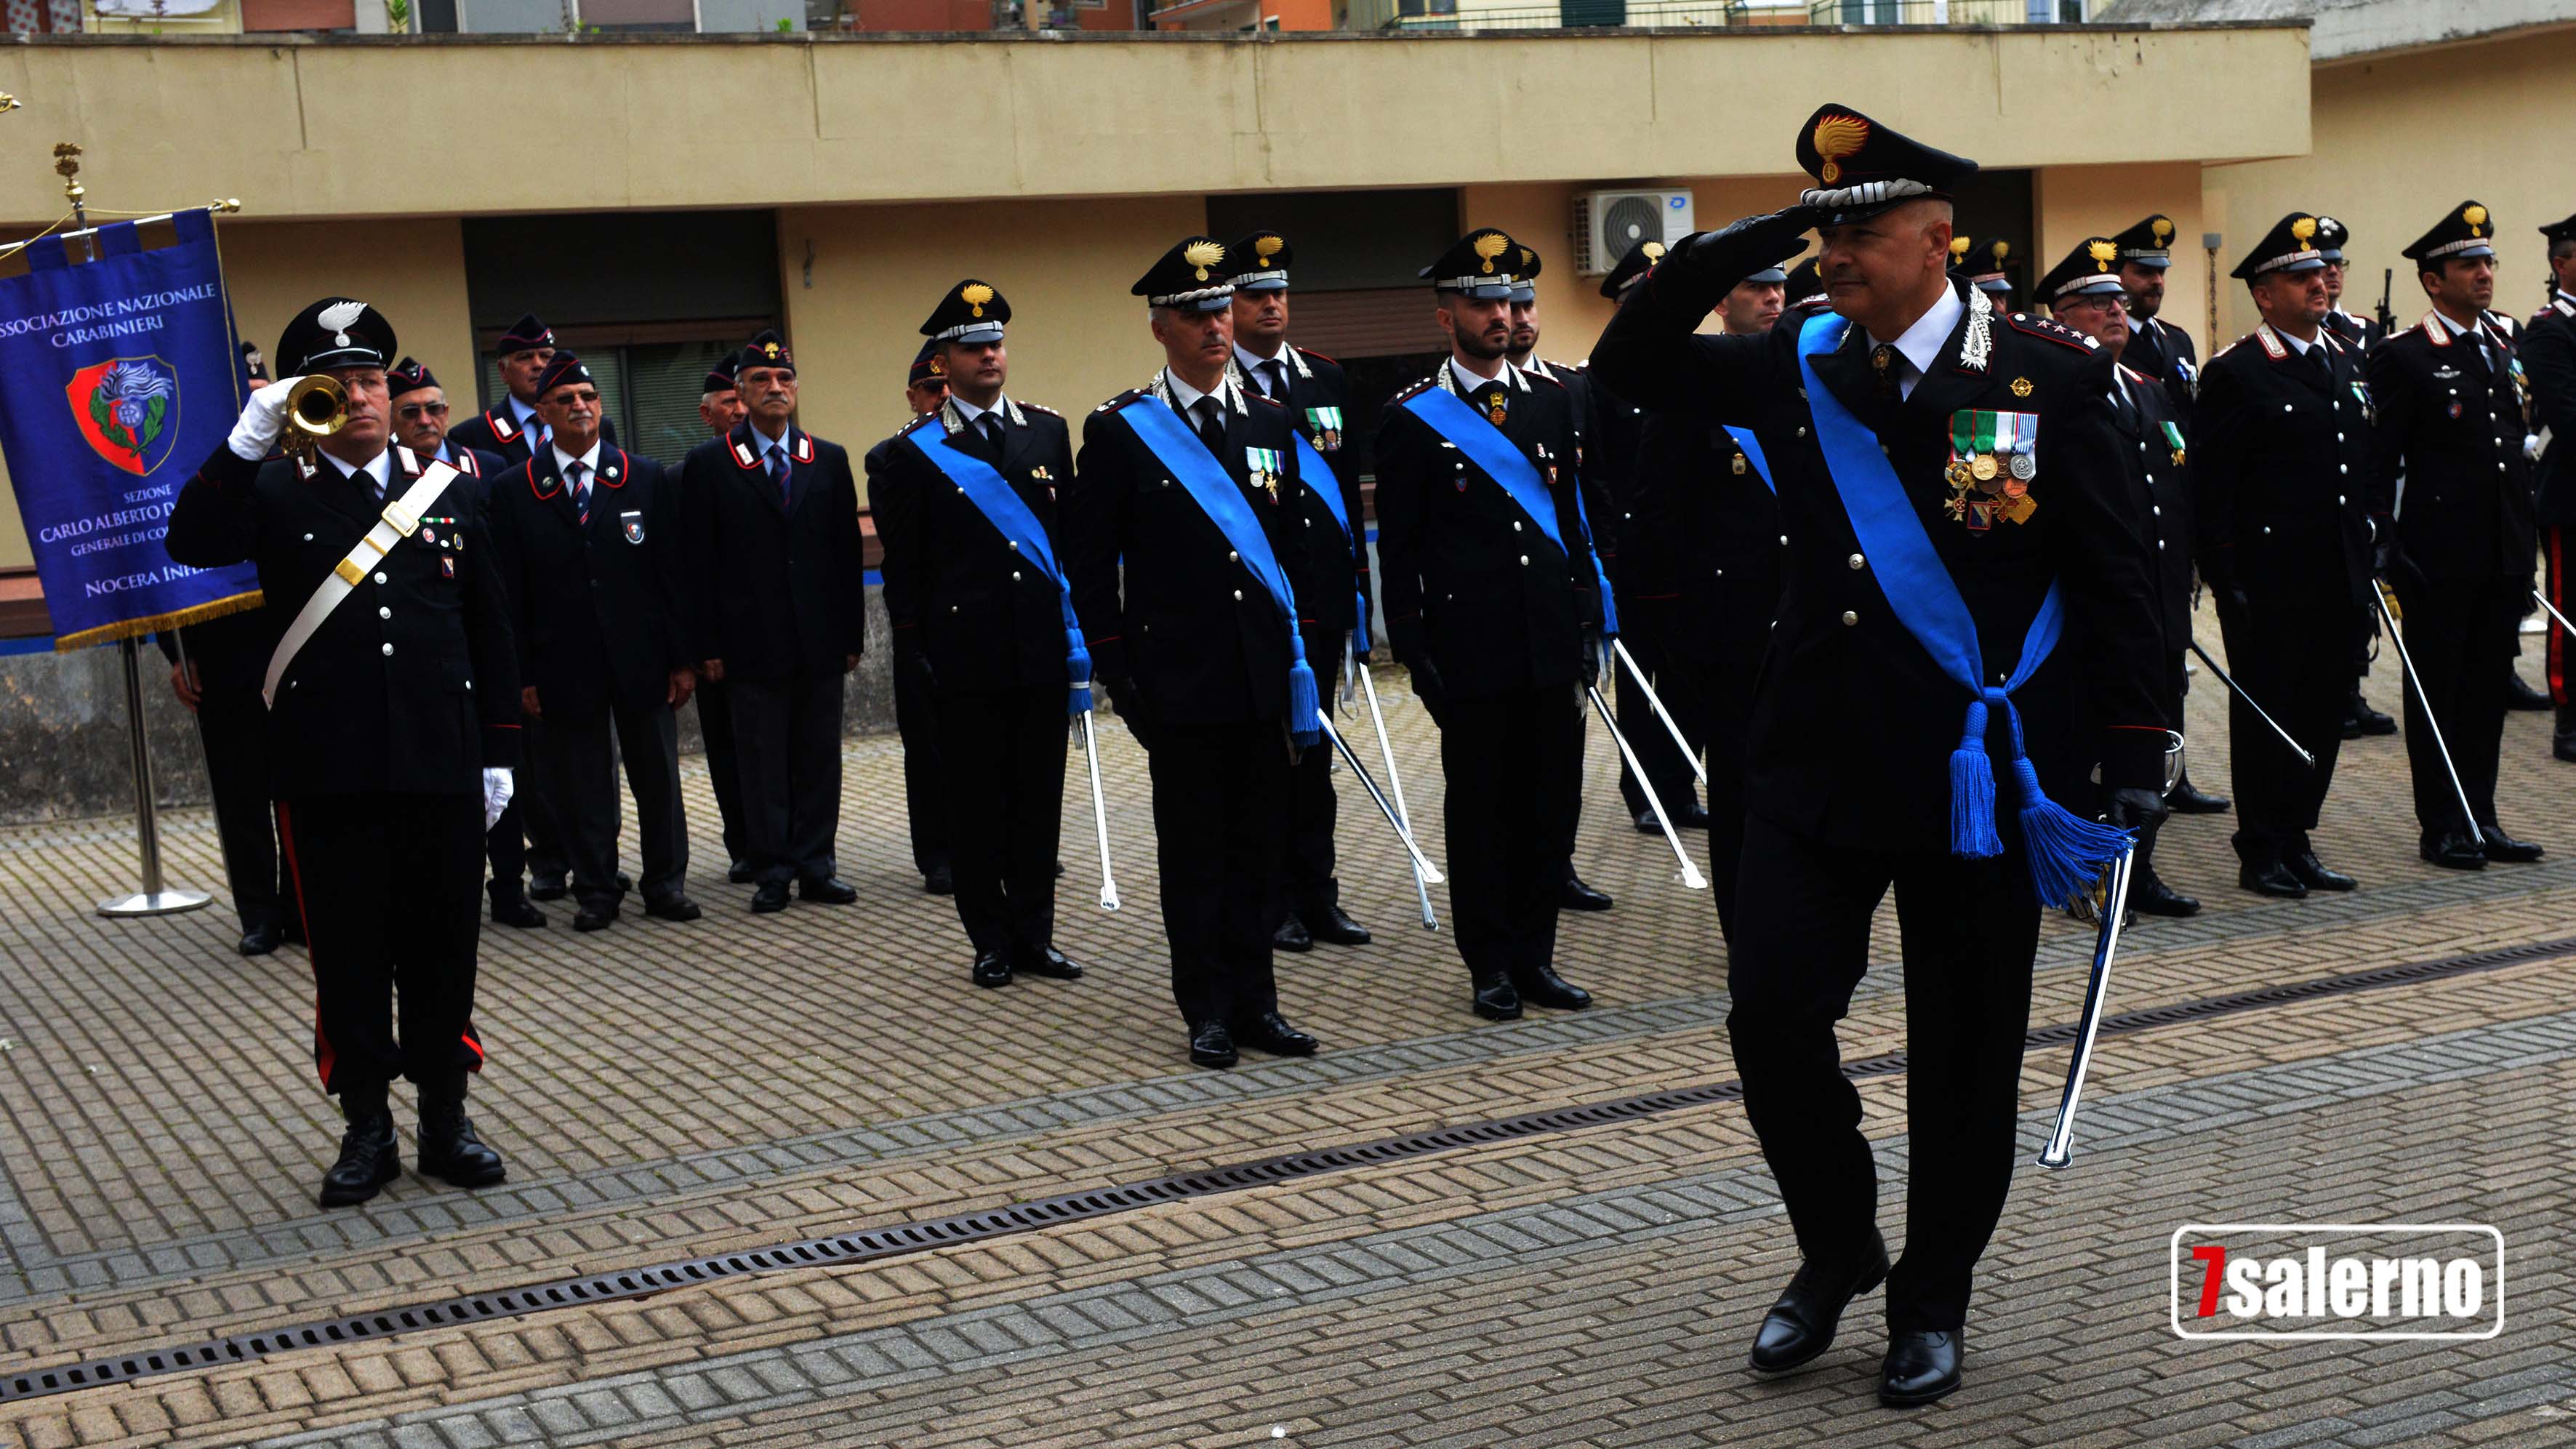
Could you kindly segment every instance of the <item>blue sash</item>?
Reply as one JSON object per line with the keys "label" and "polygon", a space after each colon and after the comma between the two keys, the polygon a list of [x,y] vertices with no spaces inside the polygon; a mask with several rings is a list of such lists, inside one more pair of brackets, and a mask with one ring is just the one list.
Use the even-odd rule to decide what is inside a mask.
{"label": "blue sash", "polygon": [[1056,584],[1067,637],[1067,667],[1071,686],[1069,714],[1085,714],[1093,708],[1089,684],[1093,667],[1070,599],[1069,584],[1054,556],[1049,537],[1038,519],[993,465],[949,446],[943,426],[934,421],[914,428],[906,435],[916,448],[973,503],[1006,539],[1017,545],[1017,551]]}
{"label": "blue sash", "polygon": [[1972,859],[1999,856],[2004,849],[1995,826],[1996,778],[1985,744],[1991,707],[2000,706],[2010,724],[2012,756],[2027,863],[2042,906],[2064,905],[2089,889],[2096,875],[2132,843],[2129,833],[2079,819],[2046,798],[2025,754],[2021,722],[2010,697],[2044,662],[2060,637],[2064,613],[2060,582],[2053,580],[2026,634],[2017,667],[2002,686],[1987,685],[1974,621],[1873,431],[1851,414],[1817,376],[1810,359],[1839,345],[1849,320],[1828,313],[1808,321],[1799,340],[1799,367],[1827,469],[1864,553],[1873,560],[1880,587],[1894,614],[1942,671],[1970,695],[1961,742],[1951,756],[1951,853]]}
{"label": "blue sash", "polygon": [[[1546,484],[1532,464],[1501,430],[1477,413],[1445,385],[1436,384],[1419,391],[1401,405],[1458,448],[1536,522],[1545,536],[1570,556],[1571,552],[1561,535],[1555,502]],[[1574,488],[1580,524],[1599,590],[1605,638],[1618,632],[1610,588],[1591,543],[1578,480]]]}
{"label": "blue sash", "polygon": [[1304,652],[1293,591],[1258,520],[1233,479],[1200,439],[1160,398],[1147,393],[1121,409],[1117,413],[1191,495],[1270,594],[1286,625],[1290,650],[1288,728],[1292,741],[1303,748],[1320,740],[1318,689]]}
{"label": "blue sash", "polygon": [[1777,488],[1767,464],[1767,460],[1752,429],[1725,424],[1724,431],[1737,443],[1757,475],[1776,496]]}
{"label": "blue sash", "polygon": [[[1291,426],[1301,479],[1322,498],[1335,522],[1339,525],[1356,563],[1364,554],[1364,544],[1356,535],[1340,492],[1338,476],[1321,457],[1304,433]],[[1356,657],[1364,660],[1370,652],[1369,599],[1355,587],[1357,625],[1354,649]]]}

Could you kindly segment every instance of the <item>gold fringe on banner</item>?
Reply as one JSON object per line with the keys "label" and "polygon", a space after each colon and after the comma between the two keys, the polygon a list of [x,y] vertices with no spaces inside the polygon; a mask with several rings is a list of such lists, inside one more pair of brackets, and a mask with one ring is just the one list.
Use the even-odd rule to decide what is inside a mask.
{"label": "gold fringe on banner", "polygon": [[261,592],[253,591],[180,610],[112,624],[57,637],[53,645],[57,653],[200,623],[230,614],[261,607],[265,601]]}

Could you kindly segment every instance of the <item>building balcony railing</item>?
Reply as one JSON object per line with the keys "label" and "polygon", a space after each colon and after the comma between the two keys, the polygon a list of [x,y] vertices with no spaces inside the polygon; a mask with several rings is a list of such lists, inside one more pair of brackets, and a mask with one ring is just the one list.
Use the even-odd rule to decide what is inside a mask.
{"label": "building balcony railing", "polygon": [[2087,18],[2088,0],[1560,0],[1539,4],[1484,4],[1474,0],[1396,0],[1398,12],[1376,27],[1394,31],[1612,27],[1688,29],[1810,25],[1993,26],[2078,22]]}

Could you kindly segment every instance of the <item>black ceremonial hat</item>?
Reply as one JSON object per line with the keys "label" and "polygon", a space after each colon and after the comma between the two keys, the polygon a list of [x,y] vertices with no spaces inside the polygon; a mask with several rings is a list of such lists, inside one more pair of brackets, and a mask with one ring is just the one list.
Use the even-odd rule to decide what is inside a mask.
{"label": "black ceremonial hat", "polygon": [[1614,299],[1623,294],[1629,284],[1643,275],[1667,253],[1662,241],[1642,240],[1634,245],[1622,256],[1603,280],[1600,290],[1602,296]]}
{"label": "black ceremonial hat", "polygon": [[933,379],[945,380],[945,366],[939,354],[940,343],[936,338],[924,342],[912,360],[907,372],[907,386],[914,386]]}
{"label": "black ceremonial hat", "polygon": [[333,296],[311,304],[287,324],[277,349],[278,362],[288,377],[331,368],[386,367],[398,353],[395,335],[388,320],[367,302]]}
{"label": "black ceremonial hat", "polygon": [[2294,212],[2280,218],[2229,275],[2248,281],[2274,270],[2301,272],[2322,269],[2326,263],[2315,243],[2319,228],[2316,218],[2310,213]]}
{"label": "black ceremonial hat", "polygon": [[541,400],[555,388],[573,383],[590,383],[596,385],[590,372],[577,355],[567,350],[558,350],[540,374],[535,388],[536,396]]}
{"label": "black ceremonial hat", "polygon": [[1954,183],[1978,169],[1974,161],[1918,143],[1848,107],[1827,104],[1812,115],[1799,133],[1796,152],[1801,166],[1819,185],[1802,193],[1801,203],[1825,213],[1817,225],[1830,226],[1862,221],[1903,202],[1924,197],[1949,199]]}
{"label": "black ceremonial hat", "polygon": [[1229,305],[1234,288],[1224,266],[1229,250],[1210,236],[1190,236],[1175,244],[1132,285],[1131,294],[1145,298],[1151,307],[1174,307],[1196,312],[1220,311]]}
{"label": "black ceremonial hat", "polygon": [[2554,243],[2576,239],[2576,214],[2558,222],[2544,225],[2538,228],[2544,238]]}
{"label": "black ceremonial hat", "polygon": [[715,393],[737,391],[736,375],[740,364],[740,352],[728,352],[711,366],[704,380],[702,391],[706,393]]}
{"label": "black ceremonial hat", "polygon": [[425,365],[413,358],[406,356],[386,373],[389,398],[398,397],[410,392],[439,386],[438,381]]}
{"label": "black ceremonial hat", "polygon": [[2081,242],[2039,282],[2037,299],[2053,305],[2070,298],[2102,293],[2121,293],[2127,289],[2119,270],[2123,258],[2117,239],[2094,236]]}
{"label": "black ceremonial hat", "polygon": [[2109,238],[2117,252],[2117,262],[2161,270],[2171,265],[2171,245],[2176,229],[2171,219],[2163,214],[2152,214]]}
{"label": "black ceremonial hat", "polygon": [[1543,268],[1543,260],[1533,248],[1515,242],[1517,261],[1511,298],[1513,302],[1527,303],[1535,300],[1534,280]]}
{"label": "black ceremonial hat", "polygon": [[1826,298],[1817,257],[1809,256],[1788,271],[1785,287],[1785,304],[1791,307],[1811,302],[1824,306]]}
{"label": "black ceremonial hat", "polygon": [[1512,295],[1521,251],[1510,235],[1496,228],[1477,228],[1466,235],[1417,274],[1440,291],[1453,291],[1488,300],[1506,299]]}
{"label": "black ceremonial hat", "polygon": [[525,314],[504,333],[498,342],[496,350],[505,356],[514,352],[550,348],[557,345],[551,329],[533,314]]}
{"label": "black ceremonial hat", "polygon": [[792,375],[797,370],[792,354],[774,329],[765,329],[756,335],[737,357],[737,376],[740,369],[755,366],[783,369]]}
{"label": "black ceremonial hat", "polygon": [[1004,340],[1004,325],[1012,315],[1008,302],[990,284],[971,278],[959,282],[946,293],[928,319],[920,326],[920,332],[935,343],[980,344]]}
{"label": "black ceremonial hat", "polygon": [[2450,210],[2441,221],[2402,252],[2404,256],[2421,264],[2435,264],[2453,257],[2493,257],[2493,229],[2488,211],[2482,204],[2472,200],[2462,202]]}
{"label": "black ceremonial hat", "polygon": [[1993,296],[2000,297],[2008,295],[2012,284],[2006,262],[2011,246],[2006,239],[1997,238],[1982,248],[1988,260],[1980,270],[1967,271],[1966,266],[1980,265],[1968,262],[1960,269],[1969,283]]}
{"label": "black ceremonial hat", "polygon": [[2320,215],[2316,218],[2318,226],[2316,241],[2322,259],[2331,263],[2345,262],[2344,248],[2349,238],[2349,228],[2334,217]]}
{"label": "black ceremonial hat", "polygon": [[1227,248],[1230,264],[1241,269],[1232,272],[1231,279],[1236,290],[1246,292],[1283,291],[1289,288],[1288,268],[1293,260],[1293,250],[1287,241],[1276,231],[1263,230],[1250,233]]}

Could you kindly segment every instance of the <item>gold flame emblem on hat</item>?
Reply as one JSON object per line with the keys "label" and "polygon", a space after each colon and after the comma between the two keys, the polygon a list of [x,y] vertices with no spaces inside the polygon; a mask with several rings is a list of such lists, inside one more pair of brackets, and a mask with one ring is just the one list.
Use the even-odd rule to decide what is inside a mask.
{"label": "gold flame emblem on hat", "polygon": [[944,376],[945,372],[944,358],[934,352],[928,361],[928,370],[932,376]]}
{"label": "gold flame emblem on hat", "polygon": [[1285,241],[1278,236],[1265,234],[1257,238],[1254,244],[1258,260],[1266,266],[1275,255],[1285,247]]}
{"label": "gold flame emblem on hat", "polygon": [[2487,210],[2481,205],[2472,203],[2461,212],[2461,220],[2468,225],[2471,238],[2478,238],[2481,234],[2481,229],[2488,220]]}
{"label": "gold flame emblem on hat", "polygon": [[1201,240],[1189,244],[1183,251],[1183,261],[1194,268],[1196,280],[1204,282],[1210,279],[1210,268],[1223,260],[1226,251],[1222,245],[1211,240]]}
{"label": "gold flame emblem on hat", "polygon": [[1963,261],[1973,245],[1973,239],[1966,236],[1955,236],[1949,246],[1954,264]]}
{"label": "gold flame emblem on hat", "polygon": [[1487,233],[1476,237],[1472,248],[1482,261],[1479,272],[1491,275],[1494,271],[1494,259],[1502,254],[1509,244],[1507,239],[1502,233]]}
{"label": "gold flame emblem on hat", "polygon": [[2169,240],[2174,230],[2174,224],[2165,217],[2157,216],[2150,222],[2150,228],[2157,245],[2162,246]]}
{"label": "gold flame emblem on hat", "polygon": [[1870,135],[1868,123],[1857,116],[1833,112],[1819,119],[1811,135],[1811,143],[1822,160],[1818,178],[1829,187],[1839,181],[1842,173],[1840,159],[1857,153]]}
{"label": "gold flame emblem on hat", "polygon": [[764,357],[774,361],[783,353],[783,346],[774,340],[761,344],[761,350]]}
{"label": "gold flame emblem on hat", "polygon": [[1658,261],[1665,255],[1666,249],[1662,242],[1649,240],[1641,244],[1640,249],[1650,263]]}
{"label": "gold flame emblem on hat", "polygon": [[980,282],[966,284],[959,293],[960,299],[969,305],[971,316],[979,318],[984,315],[984,307],[994,299],[995,294],[992,288]]}
{"label": "gold flame emblem on hat", "polygon": [[2304,244],[2315,236],[2318,228],[2314,217],[2300,216],[2293,221],[2290,228],[2291,234],[2296,241]]}
{"label": "gold flame emblem on hat", "polygon": [[2010,249],[2009,241],[1999,239],[1991,245],[1990,250],[1992,257],[1998,265],[2002,264]]}
{"label": "gold flame emblem on hat", "polygon": [[2097,272],[2108,272],[2117,254],[2117,247],[2108,240],[2096,238],[2088,242],[2087,253],[2096,264]]}

